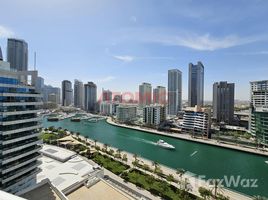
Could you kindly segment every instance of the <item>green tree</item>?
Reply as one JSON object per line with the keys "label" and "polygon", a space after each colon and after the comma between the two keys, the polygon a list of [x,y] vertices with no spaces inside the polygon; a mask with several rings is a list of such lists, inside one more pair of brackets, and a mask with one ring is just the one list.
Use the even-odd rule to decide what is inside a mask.
{"label": "green tree", "polygon": [[124,154],[123,157],[123,161],[125,161],[127,163],[128,160],[127,155],[128,154]]}
{"label": "green tree", "polygon": [[120,160],[121,158],[121,154],[122,150],[121,149],[117,149],[116,152],[117,152],[117,156]]}
{"label": "green tree", "polygon": [[179,168],[176,170],[176,174],[178,174],[180,178],[180,182],[179,180],[180,186],[180,190],[182,187],[182,177],[185,173],[186,171],[183,169],[181,168]]}
{"label": "green tree", "polygon": [[220,180],[218,179],[214,179],[210,181],[210,183],[212,186],[212,191],[215,198],[216,198],[219,192],[222,188],[222,186],[220,184]]}
{"label": "green tree", "polygon": [[98,140],[97,142],[96,138],[94,141],[94,147],[96,148]]}
{"label": "green tree", "polygon": [[174,182],[174,180],[175,180],[173,175],[171,174],[169,174],[166,179],[167,179],[168,182]]}
{"label": "green tree", "polygon": [[208,198],[211,196],[212,196],[212,192],[209,190],[203,187],[199,187],[199,189],[198,190],[201,196],[202,197],[206,200]]}
{"label": "green tree", "polygon": [[89,137],[86,135],[85,137],[86,141],[87,141]]}
{"label": "green tree", "polygon": [[107,152],[108,146],[109,145],[105,143],[103,146],[105,151],[106,152]]}
{"label": "green tree", "polygon": [[255,196],[254,195],[253,200],[268,200],[266,197],[259,196]]}
{"label": "green tree", "polygon": [[154,172],[155,174],[159,165],[157,161],[153,161],[152,164],[152,165],[154,168]]}

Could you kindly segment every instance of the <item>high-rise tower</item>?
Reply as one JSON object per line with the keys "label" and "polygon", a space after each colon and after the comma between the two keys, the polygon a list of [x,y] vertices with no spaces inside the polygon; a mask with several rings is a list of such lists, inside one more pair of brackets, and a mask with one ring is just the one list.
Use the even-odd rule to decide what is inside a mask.
{"label": "high-rise tower", "polygon": [[189,65],[189,72],[188,98],[188,103],[189,107],[195,107],[195,105],[200,106],[202,107],[204,102],[204,67],[202,63],[198,61],[197,65],[195,65],[191,63]]}
{"label": "high-rise tower", "polygon": [[7,60],[10,64],[11,69],[14,69],[18,71],[27,71],[28,69],[28,44],[23,40],[19,39],[9,38],[7,42]]}
{"label": "high-rise tower", "polygon": [[180,111],[181,111],[182,103],[182,73],[180,70],[176,69],[170,69],[172,70],[168,70],[168,114],[171,115],[177,115],[179,110]]}

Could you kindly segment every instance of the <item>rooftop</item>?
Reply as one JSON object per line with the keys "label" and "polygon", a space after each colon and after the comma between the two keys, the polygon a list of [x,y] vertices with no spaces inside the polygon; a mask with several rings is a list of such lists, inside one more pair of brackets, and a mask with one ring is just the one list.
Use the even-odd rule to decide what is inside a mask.
{"label": "rooftop", "polygon": [[60,200],[62,199],[55,191],[50,185],[51,184],[47,183],[42,185],[41,186],[34,189],[20,196],[26,199],[47,200]]}
{"label": "rooftop", "polygon": [[[44,154],[39,160],[43,161],[40,166],[41,172],[37,174],[37,182],[41,182],[43,179],[48,178],[57,189],[64,192],[65,189],[69,187],[86,179],[88,174],[90,174],[95,171],[93,168],[93,164],[91,164],[80,156],[76,155],[72,152],[62,148],[54,146],[48,145],[43,145],[41,152],[49,152],[48,157]],[[64,158],[70,158],[67,160]],[[66,160],[62,161],[59,160]],[[52,154],[52,156],[49,155]]]}
{"label": "rooftop", "polygon": [[67,196],[69,200],[78,200],[76,199],[83,200],[93,199],[102,200],[112,199],[121,200],[127,200],[132,199],[124,194],[125,193],[120,192],[111,186],[107,183],[103,181],[100,181],[89,188],[88,188],[84,186],[81,187],[76,190],[68,195]]}
{"label": "rooftop", "polygon": [[77,154],[73,152],[62,148],[50,145],[43,145],[42,150],[41,148],[41,153],[47,157],[52,158],[61,162],[64,162],[68,160]]}

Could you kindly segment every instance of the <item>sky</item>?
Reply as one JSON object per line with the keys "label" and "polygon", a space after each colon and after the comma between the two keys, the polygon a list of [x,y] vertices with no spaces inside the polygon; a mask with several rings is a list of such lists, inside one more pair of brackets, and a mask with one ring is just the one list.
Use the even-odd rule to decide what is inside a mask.
{"label": "sky", "polygon": [[10,37],[23,39],[28,43],[29,51],[29,68],[33,70],[34,52],[37,52],[37,69],[40,76],[44,78],[46,84],[60,87],[62,80],[71,80],[78,79],[84,82],[92,81],[97,84],[99,95],[102,88],[111,90],[115,92],[137,92],[139,84],[143,82],[148,82],[152,84],[153,88],[159,85],[167,86],[167,70],[176,68],[182,71],[183,81],[182,99],[188,99],[188,66],[190,62],[195,64],[200,60],[205,67],[205,100],[212,100],[212,86],[214,82],[226,81],[235,83],[235,99],[249,100],[249,81],[268,80],[268,0],[224,0],[220,1],[210,0],[45,0],[0,0],[1,9],[0,32],[0,44],[5,58],[7,38]]}

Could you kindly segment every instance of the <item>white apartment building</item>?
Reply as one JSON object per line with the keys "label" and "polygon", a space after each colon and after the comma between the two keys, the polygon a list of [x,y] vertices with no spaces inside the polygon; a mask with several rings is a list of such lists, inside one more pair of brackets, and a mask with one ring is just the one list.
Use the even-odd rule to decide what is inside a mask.
{"label": "white apartment building", "polygon": [[143,110],[143,123],[147,125],[157,126],[161,124],[162,122],[166,120],[167,111],[166,106],[162,105],[159,105],[155,104],[157,105],[152,105],[144,107]]}
{"label": "white apartment building", "polygon": [[211,110],[206,108],[202,108],[197,106],[193,107],[189,107],[185,109],[185,112],[183,116],[182,133],[184,133],[191,134],[193,137],[197,135],[205,137],[210,137],[211,116]]}
{"label": "white apartment building", "polygon": [[100,103],[100,114],[105,115],[109,115],[107,116],[114,115],[116,114],[116,108],[119,104],[117,103],[104,101]]}
{"label": "white apartment building", "polygon": [[116,113],[117,121],[124,123],[129,122],[131,122],[135,120],[137,115],[137,106],[133,105],[118,105],[116,109]]}

